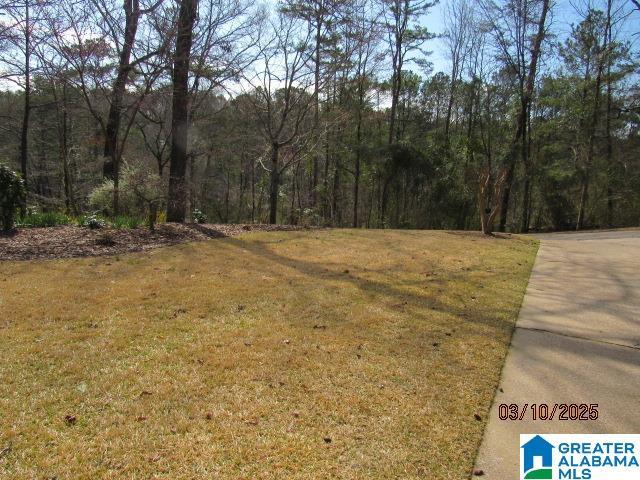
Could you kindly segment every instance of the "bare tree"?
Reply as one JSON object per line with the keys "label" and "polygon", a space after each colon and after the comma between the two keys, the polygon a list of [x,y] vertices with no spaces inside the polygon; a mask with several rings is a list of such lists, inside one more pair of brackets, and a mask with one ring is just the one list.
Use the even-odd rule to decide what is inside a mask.
{"label": "bare tree", "polygon": [[500,211],[501,203],[502,191],[504,187],[507,175],[507,171],[503,168],[494,181],[492,174],[491,169],[488,165],[481,172],[479,176],[478,193],[478,209],[480,216],[482,233],[486,235],[491,235],[493,231],[495,220]]}
{"label": "bare tree", "polygon": [[[142,101],[167,66],[165,61],[166,51],[173,37],[171,26],[171,9],[162,10],[164,0],[130,0],[126,0],[121,7],[113,0],[92,0],[88,2],[76,2],[72,0],[64,0],[48,15],[48,27],[50,31],[49,46],[54,56],[63,58],[75,73],[72,79],[75,87],[81,91],[88,110],[97,122],[104,140],[103,175],[114,182],[113,212],[118,213],[118,199],[119,167],[129,133]],[[110,63],[113,53],[119,58],[115,65]],[[122,125],[125,116],[128,120]]]}
{"label": "bare tree", "polygon": [[[189,130],[194,121],[198,120],[200,111],[207,116],[215,115],[217,109],[226,107],[226,102],[218,101],[230,93],[231,84],[237,84],[243,71],[255,60],[259,49],[255,48],[255,37],[259,35],[263,12],[247,0],[198,0],[196,14],[192,27],[185,92],[179,92],[179,96],[184,93],[184,103],[179,108],[186,107],[186,113],[179,111],[178,115],[184,115],[184,127]],[[142,133],[145,145],[155,158],[160,172],[168,162],[166,155],[169,144],[170,178],[170,203],[185,203],[180,209],[185,213],[173,217],[185,219],[187,214],[187,205],[193,197],[193,185],[186,178],[195,174],[195,159],[206,154],[206,141],[199,141],[199,137],[187,134],[184,146],[184,166],[181,165],[182,146],[175,143],[175,134],[182,135],[180,126],[175,124],[174,119],[176,114],[175,95],[170,103],[165,97],[168,89],[164,83],[144,102],[138,127]],[[178,193],[178,183],[185,197],[179,199],[173,195]],[[175,85],[175,67],[171,81]],[[178,59],[177,52],[173,63]]]}
{"label": "bare tree", "polygon": [[383,20],[387,38],[389,52],[391,59],[392,74],[391,81],[391,100],[389,126],[389,145],[397,141],[396,119],[399,97],[402,86],[402,71],[408,61],[416,61],[424,64],[424,58],[416,58],[411,56],[417,53],[419,57],[423,57],[428,53],[421,48],[427,40],[431,39],[435,36],[419,23],[422,18],[436,2],[425,0],[381,0]]}
{"label": "bare tree", "polygon": [[[22,118],[20,133],[19,159],[21,174],[28,192],[30,188],[28,161],[29,161],[29,141],[30,119],[33,107],[31,99],[32,93],[32,79],[34,71],[34,67],[32,58],[35,50],[41,40],[41,36],[35,35],[36,25],[42,22],[43,12],[48,3],[43,0],[9,0],[1,4],[6,19],[0,26],[0,39],[4,44],[4,48],[0,52],[0,64],[4,67],[0,73],[0,78],[13,84],[24,92]],[[24,213],[26,206],[26,202],[22,207]]]}
{"label": "bare tree", "polygon": [[[147,49],[144,53],[132,60],[132,56],[137,35],[141,16],[151,14],[162,5],[163,0],[157,0],[145,8],[141,8],[140,0],[124,0],[122,7],[124,19],[124,26],[122,34],[115,37],[123,41],[118,46],[119,53],[117,71],[110,94],[109,109],[105,129],[104,158],[103,174],[107,178],[117,181],[121,155],[119,151],[118,139],[122,115],[124,95],[128,80],[136,66],[151,59],[164,51],[167,46],[167,41],[161,43],[154,48]],[[105,23],[111,29],[119,27],[122,22],[119,18],[115,17],[110,9],[111,5],[103,3],[104,0],[93,0],[93,4],[102,17]],[[171,37],[170,32],[164,32],[166,40]]]}
{"label": "bare tree", "polygon": [[311,180],[311,203],[315,206],[317,199],[317,191],[319,172],[319,167],[323,146],[320,136],[322,132],[320,120],[321,86],[324,82],[322,76],[331,76],[332,72],[328,71],[323,72],[329,63],[324,60],[335,41],[334,35],[336,24],[341,21],[341,14],[342,2],[338,0],[288,0],[282,3],[281,11],[288,15],[306,22],[313,35],[312,43],[313,53],[312,59],[314,76],[313,90],[314,102],[314,124],[316,129],[315,136],[316,153],[314,151]]}
{"label": "bare tree", "polygon": [[[503,163],[507,169],[507,175],[502,195],[499,230],[505,231],[510,196],[518,154],[522,159],[525,171],[524,200],[524,208],[522,230],[527,231],[529,219],[528,207],[531,184],[531,167],[529,161],[529,151],[528,130],[530,111],[539,61],[542,50],[542,44],[546,36],[547,18],[550,7],[550,0],[507,0],[498,4],[492,0],[482,4],[485,15],[485,20],[491,29],[499,56],[508,72],[514,75],[517,81],[517,92],[519,104],[514,133]],[[539,14],[534,22],[536,9]]]}
{"label": "bare tree", "polygon": [[352,173],[354,178],[353,189],[353,205],[352,226],[356,229],[359,225],[358,210],[359,210],[361,170],[363,143],[363,124],[366,106],[370,100],[369,95],[373,82],[373,76],[384,59],[379,49],[382,32],[379,24],[376,20],[376,13],[375,3],[370,0],[355,1],[352,7],[351,20],[348,26],[355,45],[351,53],[351,61],[354,65],[354,79],[356,100],[355,113],[356,130],[354,167]]}
{"label": "bare tree", "polygon": [[445,10],[443,39],[447,49],[451,63],[449,96],[446,113],[445,122],[445,138],[449,143],[449,132],[451,121],[452,112],[457,86],[461,78],[465,63],[470,53],[471,41],[473,37],[473,30],[474,26],[473,17],[474,12],[471,3],[467,0],[451,0],[447,5]]}
{"label": "bare tree", "polygon": [[[282,173],[297,159],[303,145],[309,138],[302,138],[303,127],[305,132],[313,131],[314,126],[310,125],[315,96],[307,92],[314,84],[313,53],[312,44],[314,32],[310,25],[280,11],[275,21],[271,22],[273,36],[265,45],[261,46],[262,55],[259,64],[261,68],[246,77],[246,81],[253,89],[245,96],[251,109],[250,114],[254,115],[261,127],[261,132],[268,146],[270,183],[269,202],[269,222],[274,225],[277,221],[278,199]],[[286,147],[290,148],[288,160],[281,162],[281,152]]]}

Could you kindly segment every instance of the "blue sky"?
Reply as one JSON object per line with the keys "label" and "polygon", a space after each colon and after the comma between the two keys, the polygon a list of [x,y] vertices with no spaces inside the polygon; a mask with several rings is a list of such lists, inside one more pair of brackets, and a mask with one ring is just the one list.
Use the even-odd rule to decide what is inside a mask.
{"label": "blue sky", "polygon": [[[581,8],[589,2],[593,7],[603,10],[606,6],[606,0],[555,0],[553,4],[551,22],[551,30],[561,39],[565,39],[571,30],[571,25],[580,22],[580,17],[574,6]],[[450,68],[441,40],[435,39],[428,44],[427,49],[433,52],[429,59],[434,65],[434,72],[442,71],[447,72]],[[442,32],[444,21],[444,12],[447,0],[442,0],[426,16],[423,23],[430,31],[437,34]],[[633,42],[636,52],[640,41],[640,35],[633,33],[640,32],[640,12],[634,12],[628,17],[622,30],[620,36]],[[622,6],[628,13],[630,1],[626,0],[614,0],[614,6]]]}

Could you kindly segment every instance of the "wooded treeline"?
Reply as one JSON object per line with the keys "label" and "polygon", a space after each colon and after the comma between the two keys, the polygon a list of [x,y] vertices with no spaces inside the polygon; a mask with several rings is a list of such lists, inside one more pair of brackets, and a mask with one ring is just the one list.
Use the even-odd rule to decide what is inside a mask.
{"label": "wooded treeline", "polygon": [[[149,210],[165,212],[169,221],[188,221],[196,208],[216,222],[260,222],[365,227],[478,229],[518,231],[640,225],[640,86],[636,42],[640,9],[634,1],[602,0],[560,5],[576,17],[570,32],[557,31],[554,17],[559,6],[548,0],[442,0],[443,22],[438,37],[423,25],[436,6],[424,0],[289,0],[261,5],[243,0],[0,0],[0,160],[21,172],[28,189],[27,206],[73,214],[97,210],[106,215],[147,215]],[[433,71],[428,50],[446,50],[447,71]]]}

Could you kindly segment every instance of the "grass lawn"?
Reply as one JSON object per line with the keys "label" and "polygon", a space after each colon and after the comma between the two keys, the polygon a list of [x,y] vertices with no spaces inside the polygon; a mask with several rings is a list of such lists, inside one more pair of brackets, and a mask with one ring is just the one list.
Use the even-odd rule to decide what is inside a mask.
{"label": "grass lawn", "polygon": [[33,262],[0,262],[0,478],[5,479],[423,479],[463,479],[469,475],[538,244],[527,238],[495,239],[472,234],[438,232],[329,230],[251,234],[121,256]]}

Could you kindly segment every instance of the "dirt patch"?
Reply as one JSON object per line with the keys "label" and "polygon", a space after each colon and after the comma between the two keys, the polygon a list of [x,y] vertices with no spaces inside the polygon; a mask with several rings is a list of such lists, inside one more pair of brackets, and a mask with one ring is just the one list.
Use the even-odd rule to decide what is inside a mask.
{"label": "dirt patch", "polygon": [[249,225],[223,224],[181,224],[166,223],[157,226],[156,231],[152,232],[145,228],[129,229],[102,229],[94,230],[77,226],[63,226],[47,228],[32,228],[20,229],[9,234],[0,234],[0,260],[26,260],[110,255],[147,250],[173,244],[233,236],[250,231],[287,231],[304,229],[298,226],[253,224]]}

